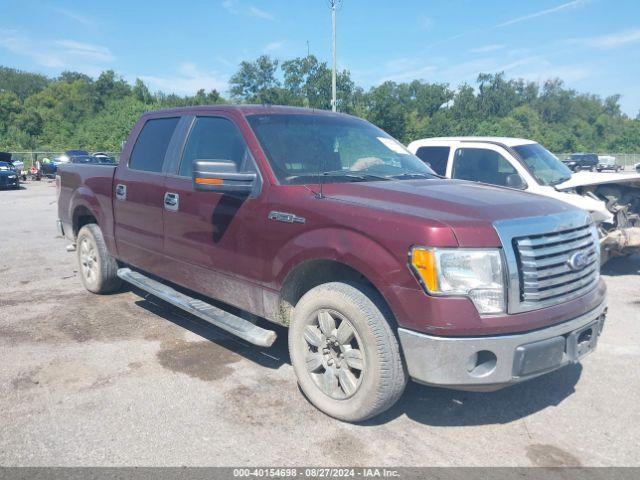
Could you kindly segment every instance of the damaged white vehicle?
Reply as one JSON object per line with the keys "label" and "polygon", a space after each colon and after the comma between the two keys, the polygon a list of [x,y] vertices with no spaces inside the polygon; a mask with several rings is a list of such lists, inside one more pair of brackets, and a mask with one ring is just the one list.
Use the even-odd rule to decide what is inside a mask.
{"label": "damaged white vehicle", "polygon": [[409,144],[408,148],[440,175],[449,178],[475,181],[523,190],[533,193],[555,198],[589,211],[600,232],[602,263],[612,256],[640,253],[640,173],[620,173],[572,172],[552,154],[539,144],[531,140],[503,137],[443,137],[417,140]]}

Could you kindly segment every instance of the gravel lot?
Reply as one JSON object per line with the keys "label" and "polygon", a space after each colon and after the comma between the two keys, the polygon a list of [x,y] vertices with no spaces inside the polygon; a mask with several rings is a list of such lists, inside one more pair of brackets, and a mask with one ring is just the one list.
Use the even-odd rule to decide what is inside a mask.
{"label": "gravel lot", "polygon": [[614,260],[604,270],[609,292],[609,317],[598,350],[582,363],[529,382],[494,393],[465,393],[410,384],[400,402],[390,411],[364,425],[343,424],[316,411],[298,391],[286,347],[286,332],[278,329],[279,339],[270,350],[249,346],[194,318],[132,289],[105,297],[85,292],[77,275],[75,254],[65,252],[66,241],[57,235],[55,186],[50,182],[34,182],[19,191],[0,191],[0,285],[0,465],[49,466],[136,465],[309,466],[425,465],[484,466],[640,465],[640,377],[636,361],[640,361],[640,257]]}

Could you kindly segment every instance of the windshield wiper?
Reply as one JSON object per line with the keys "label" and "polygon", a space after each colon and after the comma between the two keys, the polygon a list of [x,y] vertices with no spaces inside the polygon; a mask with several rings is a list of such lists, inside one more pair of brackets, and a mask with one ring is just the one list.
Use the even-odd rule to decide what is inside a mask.
{"label": "windshield wiper", "polygon": [[567,176],[569,177],[562,177],[559,179],[555,181],[549,183],[549,185],[554,186],[565,182],[571,179],[571,176]]}
{"label": "windshield wiper", "polygon": [[334,171],[328,171],[320,173],[323,176],[329,176],[339,178],[343,177],[357,181],[380,180],[389,180],[388,177],[371,174],[362,172],[356,173],[340,170]]}
{"label": "windshield wiper", "polygon": [[434,175],[425,174],[421,173],[401,173],[403,174],[392,175],[387,177],[388,178],[399,179],[430,179],[434,178]]}

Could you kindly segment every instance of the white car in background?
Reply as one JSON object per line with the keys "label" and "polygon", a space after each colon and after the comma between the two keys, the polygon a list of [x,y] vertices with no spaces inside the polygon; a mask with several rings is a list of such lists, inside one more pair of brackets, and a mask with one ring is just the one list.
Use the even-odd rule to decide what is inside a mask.
{"label": "white car in background", "polygon": [[574,173],[552,154],[539,144],[530,140],[506,137],[442,137],[417,140],[409,144],[408,149],[424,161],[439,175],[448,178],[481,182],[525,191],[557,199],[588,211],[600,231],[603,262],[611,256],[640,253],[640,174],[581,172]]}
{"label": "white car in background", "polygon": [[598,172],[607,171],[619,172],[624,168],[620,165],[618,165],[615,157],[608,155],[598,155],[598,164],[596,168]]}

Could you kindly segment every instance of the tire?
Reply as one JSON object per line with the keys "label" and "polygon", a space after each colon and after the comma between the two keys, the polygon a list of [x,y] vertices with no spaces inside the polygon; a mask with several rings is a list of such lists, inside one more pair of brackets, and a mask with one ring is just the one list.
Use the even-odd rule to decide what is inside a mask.
{"label": "tire", "polygon": [[331,282],[315,287],[304,295],[295,307],[289,331],[289,352],[300,388],[312,404],[321,411],[337,419],[349,422],[360,422],[383,412],[395,404],[403,393],[407,378],[396,337],[389,321],[391,316],[376,293],[366,287],[336,282]]}
{"label": "tire", "polygon": [[118,265],[116,259],[109,254],[100,229],[97,224],[87,224],[81,228],[76,239],[79,271],[82,282],[84,286],[88,291],[99,294],[103,294],[110,293],[119,289],[121,285],[121,281],[117,276]]}

